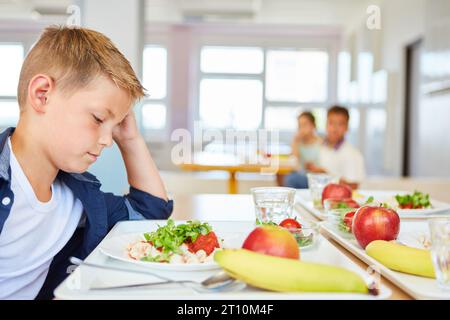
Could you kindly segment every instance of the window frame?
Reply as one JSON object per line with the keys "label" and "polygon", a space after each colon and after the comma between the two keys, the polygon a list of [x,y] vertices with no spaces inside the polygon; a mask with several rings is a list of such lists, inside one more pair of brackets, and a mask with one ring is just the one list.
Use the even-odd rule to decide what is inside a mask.
{"label": "window frame", "polygon": [[[256,80],[261,81],[262,87],[262,112],[264,115],[265,91],[265,87],[264,83],[265,75],[265,51],[262,47],[263,59],[263,69],[261,73],[217,73],[203,72],[201,69],[201,52],[203,47],[224,47],[249,48],[253,48],[257,46],[242,45],[238,46],[204,45],[199,48],[197,57],[198,74],[197,89],[196,94],[198,103],[196,109],[196,121],[201,121],[200,116],[200,84],[202,80],[216,79],[225,80]],[[225,132],[228,128],[205,128],[205,130],[217,130]],[[261,119],[262,124],[264,120],[262,114]],[[260,125],[256,130],[261,128],[261,123]]]}
{"label": "window frame", "polygon": [[[310,109],[321,108],[325,109],[337,101],[337,55],[339,51],[339,45],[337,37],[318,37],[302,39],[295,39],[292,37],[267,38],[255,39],[255,37],[222,36],[203,36],[197,41],[195,55],[197,76],[196,87],[194,91],[195,119],[200,122],[200,82],[204,79],[212,78],[225,79],[257,79],[263,82],[262,113],[260,126],[256,129],[265,129],[265,111],[268,106],[278,106]],[[323,102],[313,102],[309,103],[289,101],[271,101],[266,98],[266,88],[265,79],[266,73],[267,51],[274,50],[323,51],[328,54],[328,77],[327,99]],[[201,49],[206,46],[235,47],[258,47],[262,49],[263,53],[263,61],[264,65],[262,73],[258,74],[240,74],[218,73],[206,73],[201,70]],[[293,130],[279,130],[280,142],[289,144],[292,136]],[[216,128],[224,133],[226,129]]]}

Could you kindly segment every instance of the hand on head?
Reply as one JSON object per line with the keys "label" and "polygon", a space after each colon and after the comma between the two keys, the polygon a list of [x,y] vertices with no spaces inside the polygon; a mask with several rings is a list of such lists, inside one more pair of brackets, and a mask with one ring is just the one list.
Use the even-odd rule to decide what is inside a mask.
{"label": "hand on head", "polygon": [[134,139],[139,136],[139,133],[135,117],[133,110],[130,111],[125,117],[113,130],[113,138],[115,142],[119,144],[130,140]]}

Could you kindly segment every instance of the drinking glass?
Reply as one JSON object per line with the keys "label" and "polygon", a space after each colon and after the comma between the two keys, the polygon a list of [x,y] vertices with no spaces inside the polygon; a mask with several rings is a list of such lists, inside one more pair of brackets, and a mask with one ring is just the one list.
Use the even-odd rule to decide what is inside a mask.
{"label": "drinking glass", "polygon": [[307,175],[308,183],[308,187],[310,191],[313,204],[314,208],[321,210],[323,209],[322,202],[322,192],[324,188],[327,184],[332,182],[336,182],[336,179],[331,176],[327,174],[308,173]]}
{"label": "drinking glass", "polygon": [[438,284],[438,286],[444,290],[450,290],[450,218],[440,218],[429,220],[429,226],[431,238],[431,251],[433,263]]}
{"label": "drinking glass", "polygon": [[260,187],[256,188],[252,188],[251,191],[255,206],[256,222],[257,224],[266,223],[274,223],[278,224],[283,220],[292,216],[296,190],[292,188],[282,187]]}

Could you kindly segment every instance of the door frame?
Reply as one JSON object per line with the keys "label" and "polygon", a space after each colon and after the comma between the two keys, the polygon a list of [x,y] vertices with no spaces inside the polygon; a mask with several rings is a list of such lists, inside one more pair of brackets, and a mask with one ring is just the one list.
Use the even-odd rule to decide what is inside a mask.
{"label": "door frame", "polygon": [[412,150],[411,145],[413,132],[412,131],[413,112],[412,108],[414,89],[414,79],[412,78],[415,72],[420,74],[420,65],[414,65],[413,52],[424,43],[422,38],[421,38],[412,42],[405,47],[405,71],[404,112],[403,148],[402,175],[404,177],[409,177],[411,174],[411,152]]}

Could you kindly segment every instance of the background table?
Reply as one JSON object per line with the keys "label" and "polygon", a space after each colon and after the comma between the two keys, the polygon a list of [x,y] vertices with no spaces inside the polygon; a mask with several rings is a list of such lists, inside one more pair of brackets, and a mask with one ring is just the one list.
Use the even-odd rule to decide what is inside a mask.
{"label": "background table", "polygon": [[189,163],[180,164],[179,166],[182,170],[189,171],[225,171],[229,172],[228,189],[229,194],[236,194],[238,189],[238,182],[236,178],[236,173],[241,172],[260,173],[265,172],[277,175],[277,180],[280,180],[279,176],[288,174],[297,169],[297,164],[294,158],[277,158],[278,163],[275,170],[270,166],[273,165],[275,169],[275,160],[259,157],[257,163],[250,163],[233,154],[225,153],[220,153],[200,152],[193,155],[193,160]]}

